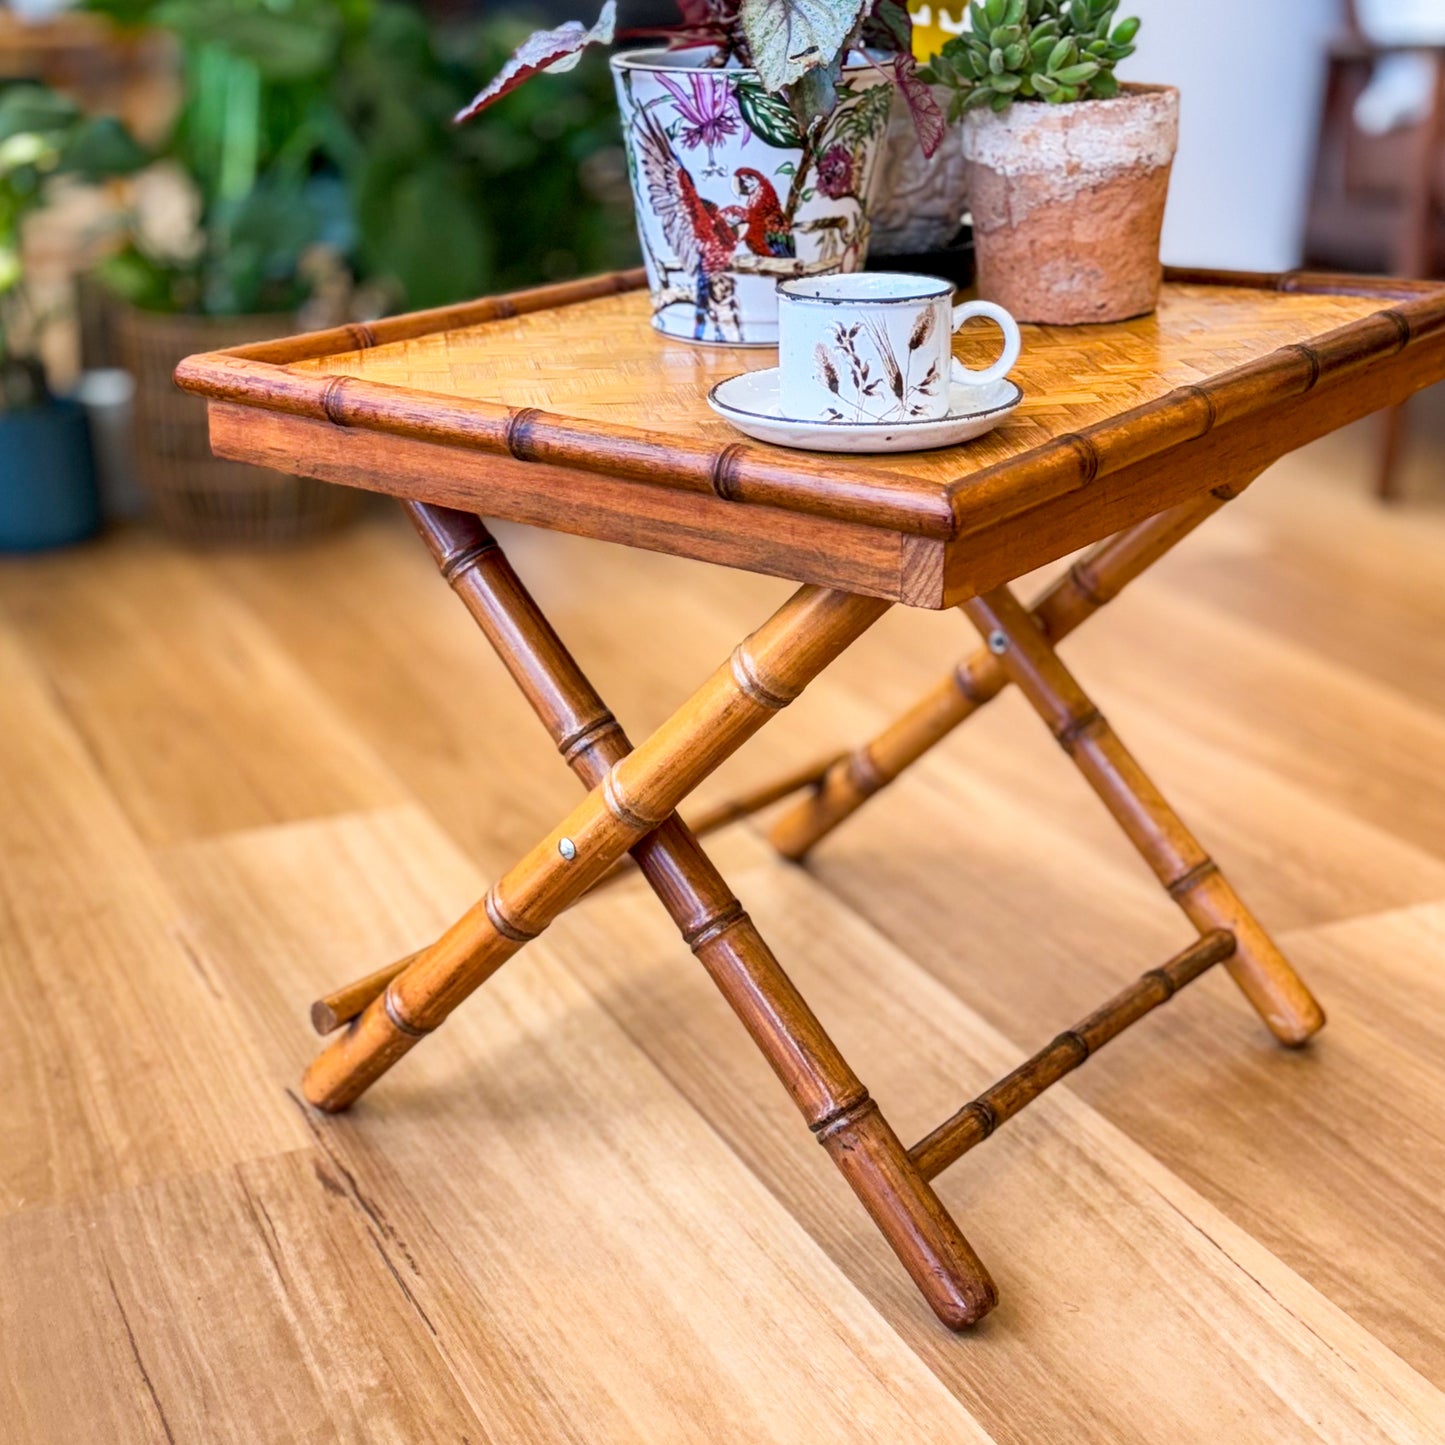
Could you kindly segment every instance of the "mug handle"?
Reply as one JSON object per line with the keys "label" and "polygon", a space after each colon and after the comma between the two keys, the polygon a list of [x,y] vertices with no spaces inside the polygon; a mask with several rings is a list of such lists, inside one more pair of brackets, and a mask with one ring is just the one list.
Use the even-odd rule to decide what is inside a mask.
{"label": "mug handle", "polygon": [[955,382],[971,386],[981,386],[1004,379],[1017,362],[1021,352],[1021,335],[1018,325],[1009,312],[997,304],[984,300],[974,300],[956,306],[953,311],[952,331],[956,333],[966,321],[975,317],[983,317],[994,322],[1003,333],[1004,345],[1002,356],[991,367],[976,371],[965,366],[955,357],[952,362],[952,377]]}

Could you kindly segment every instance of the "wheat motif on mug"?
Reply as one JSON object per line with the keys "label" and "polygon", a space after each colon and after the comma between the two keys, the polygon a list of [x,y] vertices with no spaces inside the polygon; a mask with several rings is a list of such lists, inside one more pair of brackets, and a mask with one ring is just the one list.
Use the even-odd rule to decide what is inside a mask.
{"label": "wheat motif on mug", "polygon": [[[936,353],[923,377],[915,382],[912,371],[919,360],[918,353],[933,335],[937,317],[930,308],[920,315],[911,332],[901,360],[885,328],[875,320],[831,327],[831,343],[820,341],[815,348],[815,373],[819,383],[837,399],[837,405],[827,408],[828,421],[883,422],[913,419],[926,414],[920,398],[935,396],[942,374]],[[873,353],[873,360],[864,355],[864,346]]]}

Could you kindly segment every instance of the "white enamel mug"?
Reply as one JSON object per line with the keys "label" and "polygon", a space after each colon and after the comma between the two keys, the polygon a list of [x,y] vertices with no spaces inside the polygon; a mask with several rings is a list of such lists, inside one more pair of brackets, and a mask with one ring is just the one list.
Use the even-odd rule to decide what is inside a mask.
{"label": "white enamel mug", "polygon": [[[953,386],[984,386],[1005,377],[1017,361],[1022,347],[1018,325],[1006,309],[980,299],[953,306],[953,287],[942,279],[904,273],[861,273],[790,279],[779,284],[780,403],[783,416],[797,420],[867,423],[941,419],[950,414]],[[952,356],[952,335],[974,316],[992,320],[1004,334],[1003,355],[989,368],[973,371]]]}

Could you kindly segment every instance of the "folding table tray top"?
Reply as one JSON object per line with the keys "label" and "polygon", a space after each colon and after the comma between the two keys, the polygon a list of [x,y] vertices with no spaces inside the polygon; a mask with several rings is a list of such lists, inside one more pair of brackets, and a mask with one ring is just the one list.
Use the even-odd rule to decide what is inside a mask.
{"label": "folding table tray top", "polygon": [[[625,272],[190,358],[176,372],[181,386],[208,398],[213,446],[218,455],[416,500],[932,608],[949,607],[1215,487],[1251,477],[1282,455],[1363,415],[1397,403],[1445,372],[1445,289],[1428,283],[1303,273],[1263,274],[1170,270],[1157,314],[1118,324],[1068,328],[1026,327],[1023,356],[1013,374],[1026,393],[1022,407],[992,434],[957,448],[878,458],[803,453],[745,442],[705,404],[717,380],[772,361],[766,350],[682,345],[653,331],[643,272]],[[965,330],[954,349],[979,363],[988,341]]]}

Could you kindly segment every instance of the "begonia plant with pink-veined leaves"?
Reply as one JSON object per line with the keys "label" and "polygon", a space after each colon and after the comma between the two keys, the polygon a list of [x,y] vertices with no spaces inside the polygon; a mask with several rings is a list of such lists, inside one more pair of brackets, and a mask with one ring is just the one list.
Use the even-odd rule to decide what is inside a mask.
{"label": "begonia plant with pink-veined leaves", "polygon": [[[941,142],[947,122],[929,87],[919,78],[912,51],[912,22],[904,0],[678,0],[679,20],[671,25],[619,34],[616,23],[616,0],[607,0],[591,28],[577,21],[531,35],[494,78],[457,117],[468,120],[536,75],[573,68],[587,49],[622,39],[660,38],[673,47],[712,47],[716,66],[739,65],[754,69],[764,90],[784,98],[802,134],[815,133],[836,107],[844,58],[861,54],[886,73],[908,106],[925,155],[932,155]],[[703,141],[711,140],[707,127],[727,124],[727,117],[708,117],[700,105],[697,123]]]}

